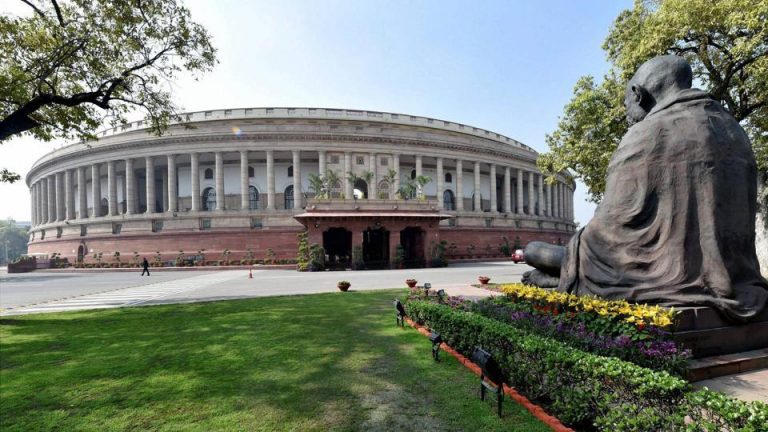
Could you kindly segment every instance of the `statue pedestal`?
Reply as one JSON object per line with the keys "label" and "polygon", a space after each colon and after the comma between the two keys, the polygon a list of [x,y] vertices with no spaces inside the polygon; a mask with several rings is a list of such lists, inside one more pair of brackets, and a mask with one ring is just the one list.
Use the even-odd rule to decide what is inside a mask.
{"label": "statue pedestal", "polygon": [[687,348],[691,349],[693,358],[699,358],[725,354],[736,353],[764,348],[768,348],[768,308],[751,322],[743,324],[734,323],[725,319],[713,308],[693,306],[676,308],[679,312],[678,321],[674,335],[674,340]]}

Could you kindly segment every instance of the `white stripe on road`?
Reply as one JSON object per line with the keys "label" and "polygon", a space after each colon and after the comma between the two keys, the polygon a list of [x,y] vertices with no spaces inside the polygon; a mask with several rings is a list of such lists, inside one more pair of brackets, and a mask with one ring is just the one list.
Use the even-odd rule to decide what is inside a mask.
{"label": "white stripe on road", "polygon": [[[85,295],[23,307],[5,311],[1,315],[46,312],[72,311],[77,310],[114,308],[139,305],[154,300],[183,292],[190,291],[233,280],[243,278],[243,273],[236,271],[220,271],[215,273],[189,277],[182,279],[155,283],[137,287],[126,288],[104,293],[98,293]],[[257,270],[253,273],[261,272],[265,270]]]}

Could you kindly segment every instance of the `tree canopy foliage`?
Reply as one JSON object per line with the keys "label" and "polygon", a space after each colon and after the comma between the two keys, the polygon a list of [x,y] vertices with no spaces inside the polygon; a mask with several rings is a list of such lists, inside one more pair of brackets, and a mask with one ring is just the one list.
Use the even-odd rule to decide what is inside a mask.
{"label": "tree canopy foliage", "polygon": [[28,229],[17,225],[14,221],[10,220],[0,220],[0,264],[6,264],[27,253]]}
{"label": "tree canopy foliage", "polygon": [[567,105],[555,131],[545,138],[551,152],[539,156],[539,167],[550,176],[565,170],[571,170],[587,185],[591,200],[599,202],[605,189],[605,176],[611,155],[628,128],[623,101],[625,84],[643,62],[657,55],[672,54],[683,56],[691,65],[695,76],[694,86],[703,88],[728,109],[747,131],[750,136],[763,180],[768,169],[768,0],[636,0],[633,8],[622,12],[613,23],[603,47],[611,64],[611,69],[599,84],[591,75],[580,78],[576,84],[573,97]]}
{"label": "tree canopy foliage", "polygon": [[[113,126],[127,122],[127,115],[135,110],[144,111],[149,128],[160,134],[174,117],[177,107],[172,101],[170,83],[183,71],[189,71],[195,76],[212,68],[216,62],[216,52],[205,29],[191,20],[189,11],[175,0],[20,0],[29,7],[31,13],[21,16],[0,14],[0,113],[0,141],[19,135],[30,135],[45,142],[56,138],[94,139],[94,131],[106,122]],[[11,180],[5,171],[3,181]]]}

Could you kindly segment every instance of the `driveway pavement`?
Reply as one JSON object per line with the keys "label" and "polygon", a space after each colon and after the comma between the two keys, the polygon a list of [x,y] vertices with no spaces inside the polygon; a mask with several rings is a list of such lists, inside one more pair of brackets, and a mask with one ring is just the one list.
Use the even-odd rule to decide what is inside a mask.
{"label": "driveway pavement", "polygon": [[307,294],[337,291],[336,282],[346,280],[351,282],[353,291],[404,287],[406,278],[415,278],[422,284],[428,282],[436,289],[445,288],[451,294],[457,289],[476,283],[479,275],[489,276],[493,282],[518,282],[523,272],[531,268],[526,265],[507,262],[460,263],[446,268],[304,273],[288,270],[255,270],[251,280],[246,270],[176,271],[153,272],[151,277],[140,276],[140,272],[98,272],[56,271],[19,274],[0,274],[0,313],[4,315],[139,305],[175,303],[281,295]]}

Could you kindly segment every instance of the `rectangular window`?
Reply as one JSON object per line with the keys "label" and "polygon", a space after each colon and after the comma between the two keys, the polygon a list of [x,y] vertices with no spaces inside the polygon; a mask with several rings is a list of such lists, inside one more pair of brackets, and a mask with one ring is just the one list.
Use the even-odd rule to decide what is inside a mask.
{"label": "rectangular window", "polygon": [[161,220],[153,220],[152,223],[152,232],[161,232],[163,229],[163,221]]}
{"label": "rectangular window", "polygon": [[485,226],[487,227],[491,227],[492,225],[492,218],[486,218],[485,221]]}
{"label": "rectangular window", "polygon": [[56,229],[57,234],[56,235],[57,238],[60,238],[62,235],[63,229],[60,227]]}
{"label": "rectangular window", "polygon": [[331,155],[330,158],[330,163],[333,164],[339,164],[339,162],[340,160],[338,155]]}
{"label": "rectangular window", "polygon": [[364,165],[365,163],[364,157],[362,157],[358,156],[357,158],[356,156],[356,164],[359,165]]}
{"label": "rectangular window", "polygon": [[212,222],[210,218],[199,219],[199,226],[200,230],[210,230],[212,225]]}
{"label": "rectangular window", "polygon": [[40,239],[43,240],[45,239],[45,236],[46,232],[47,231],[43,230],[41,231],[41,235]]}
{"label": "rectangular window", "polygon": [[295,115],[296,113],[296,109],[294,108],[289,108],[288,110],[288,114],[291,115]]}
{"label": "rectangular window", "polygon": [[121,233],[122,225],[121,223],[113,223],[112,226],[112,234],[119,234]]}
{"label": "rectangular window", "polygon": [[393,119],[399,119],[399,115],[397,114],[392,114],[391,117]]}
{"label": "rectangular window", "polygon": [[380,161],[380,165],[383,166],[388,166],[388,158],[381,158]]}
{"label": "rectangular window", "polygon": [[251,218],[250,221],[250,228],[253,229],[260,229],[263,227],[262,220],[261,218]]}
{"label": "rectangular window", "polygon": [[448,226],[451,227],[455,227],[456,225],[456,220],[455,218],[452,218],[448,219]]}
{"label": "rectangular window", "polygon": [[80,225],[80,236],[86,236],[87,234],[87,226],[85,225]]}
{"label": "rectangular window", "polygon": [[224,115],[226,116],[230,116],[232,114],[232,110],[225,110]]}

